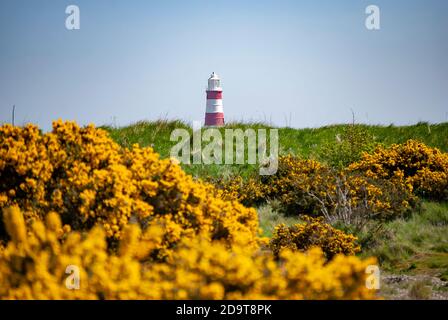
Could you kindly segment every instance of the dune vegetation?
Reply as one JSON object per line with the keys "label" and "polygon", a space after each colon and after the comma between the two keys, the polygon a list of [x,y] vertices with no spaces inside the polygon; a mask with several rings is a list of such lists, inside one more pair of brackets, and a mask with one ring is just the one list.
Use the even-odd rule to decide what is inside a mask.
{"label": "dune vegetation", "polygon": [[[170,149],[176,143],[169,138],[175,128],[192,129],[181,121],[140,122],[123,128],[86,126],[82,128],[73,122],[54,121],[52,132],[44,133],[34,126],[0,126],[0,298],[5,299],[371,299],[382,296],[393,298],[446,298],[448,251],[448,124],[431,125],[426,123],[405,127],[388,126],[338,125],[314,129],[279,128],[279,167],[275,174],[266,177],[259,174],[259,165],[186,165],[169,158]],[[366,270],[377,263],[385,276],[380,292],[366,285],[370,278]],[[395,288],[388,279],[399,276],[416,277],[405,287]],[[235,128],[270,129],[267,125],[259,123],[246,124],[234,123],[219,129]],[[67,270],[76,270],[81,284],[74,290],[67,283]]]}

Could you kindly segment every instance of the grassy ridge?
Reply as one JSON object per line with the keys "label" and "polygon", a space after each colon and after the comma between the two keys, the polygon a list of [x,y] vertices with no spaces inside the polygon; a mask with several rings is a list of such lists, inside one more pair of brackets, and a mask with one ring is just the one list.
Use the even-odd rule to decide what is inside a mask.
{"label": "grassy ridge", "polygon": [[[117,128],[109,126],[103,126],[110,134],[112,138],[124,147],[128,147],[135,143],[145,146],[151,146],[164,158],[169,156],[171,148],[177,143],[169,140],[173,129],[183,128],[193,132],[189,125],[179,120],[173,121],[159,120],[157,121],[141,121],[131,125]],[[423,142],[429,146],[438,148],[448,153],[448,123],[434,124],[422,123],[408,126],[402,126],[356,125],[364,128],[373,137],[376,142],[387,145],[404,142],[409,139],[414,139]],[[336,141],[336,137],[342,133],[349,124],[341,124],[315,128],[296,129],[285,127],[277,128],[279,132],[279,146],[280,154],[290,153],[304,157],[313,157],[323,145]],[[183,165],[184,169],[189,173],[197,177],[227,175],[231,173],[245,176],[257,169],[252,165]],[[231,123],[219,129],[224,137],[224,129],[268,129],[272,127],[262,123]]]}

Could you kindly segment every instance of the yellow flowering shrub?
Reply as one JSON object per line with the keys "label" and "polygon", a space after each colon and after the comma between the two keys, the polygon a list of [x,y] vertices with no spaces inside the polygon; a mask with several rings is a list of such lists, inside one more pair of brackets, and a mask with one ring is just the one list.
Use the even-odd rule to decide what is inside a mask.
{"label": "yellow flowering shrub", "polygon": [[394,180],[370,178],[363,174],[344,170],[328,177],[327,181],[332,184],[327,185],[329,191],[311,192],[312,196],[318,201],[318,209],[329,222],[334,222],[339,221],[360,227],[370,219],[383,220],[389,220],[399,217],[403,217],[410,213],[418,204],[418,198],[412,193],[412,189],[401,179]]}
{"label": "yellow flowering shrub", "polygon": [[224,245],[218,242],[211,243],[202,239],[196,239],[193,243],[184,245],[176,253],[172,263],[156,265],[152,271],[156,271],[155,279],[163,279],[166,283],[160,283],[164,288],[171,288],[163,291],[163,299],[341,299],[371,299],[376,297],[374,291],[366,289],[365,283],[366,277],[366,266],[377,263],[375,259],[368,259],[363,261],[353,256],[336,255],[329,263],[319,247],[314,247],[304,253],[287,250],[282,251],[277,259],[269,252],[257,250],[248,250],[244,243],[234,247],[232,251],[226,250]]}
{"label": "yellow flowering shrub", "polygon": [[439,200],[448,199],[448,154],[442,152],[436,148],[431,148],[420,142],[413,140],[409,140],[403,144],[395,144],[389,147],[379,146],[372,154],[364,153],[360,161],[350,165],[349,169],[353,171],[362,171],[369,177],[396,180],[397,177],[401,178],[407,184],[414,189],[417,194],[430,198]]}
{"label": "yellow flowering shrub", "polygon": [[333,223],[339,221],[349,225],[361,226],[369,219],[387,220],[408,214],[418,203],[418,199],[412,192],[413,188],[411,184],[407,183],[398,172],[391,178],[373,177],[362,172],[346,168],[338,169],[324,165],[315,160],[303,159],[290,155],[279,157],[279,166],[276,175],[252,177],[245,180],[237,176],[224,180],[214,181],[218,188],[222,189],[224,198],[239,201],[248,206],[255,206],[274,199],[273,205],[277,211],[292,215],[305,214],[316,216],[324,216],[327,221]]}
{"label": "yellow flowering shrub", "polygon": [[[73,231],[66,233],[64,241],[58,239],[63,227],[58,215],[53,212],[45,216],[45,223],[37,219],[26,227],[25,220],[17,206],[4,210],[3,218],[10,238],[0,260],[0,299],[371,299],[376,297],[375,291],[366,288],[366,266],[376,263],[375,259],[362,260],[353,256],[336,255],[328,262],[319,248],[312,248],[305,253],[286,250],[281,252],[278,260],[270,253],[247,244],[247,239],[239,238],[230,250],[223,241],[211,241],[208,236],[199,235],[191,239],[182,239],[165,262],[145,261],[149,252],[161,245],[161,227],[153,225],[143,233],[138,225],[129,225],[124,228],[118,244],[118,250],[111,253],[107,248],[106,233],[100,225],[85,232]],[[72,284],[72,274],[66,274],[68,266],[79,268],[79,288],[74,290],[66,286]]]}
{"label": "yellow flowering shrub", "polygon": [[277,226],[270,242],[270,247],[274,254],[277,258],[281,252],[286,249],[297,251],[304,251],[316,246],[321,248],[327,259],[332,259],[336,254],[353,255],[357,253],[362,249],[356,243],[357,237],[347,234],[339,230],[324,222],[322,217],[315,218],[307,216],[303,216],[304,223],[296,224],[290,227],[283,224]]}
{"label": "yellow flowering shrub", "polygon": [[329,181],[326,180],[326,176],[330,174],[330,169],[314,160],[303,159],[290,155],[279,157],[278,164],[278,169],[275,175],[262,177],[261,180],[264,185],[268,186],[267,196],[272,199],[276,199],[280,201],[282,210],[290,214],[297,214],[307,212],[317,214],[316,206],[317,202],[309,193],[316,189],[321,189],[325,192],[327,188]]}
{"label": "yellow flowering shrub", "polygon": [[[4,250],[0,263],[0,299],[137,299],[141,297],[158,298],[157,294],[152,297],[152,291],[149,283],[145,281],[144,269],[135,256],[134,246],[123,246],[117,255],[109,254],[107,247],[106,235],[102,227],[94,227],[85,234],[70,232],[62,243],[58,238],[62,224],[58,215],[54,213],[47,214],[45,224],[39,220],[32,222],[27,230],[23,216],[18,208],[11,208],[3,211],[6,227],[11,239]],[[71,272],[65,273],[70,265],[79,269],[79,290],[67,289],[66,282],[72,283],[69,277]],[[138,227],[127,227],[125,232],[130,234],[127,238],[132,237]],[[146,250],[151,250],[151,242],[145,241],[140,248]]]}
{"label": "yellow flowering shrub", "polygon": [[233,176],[228,179],[219,179],[211,182],[219,188],[222,189],[224,199],[232,200],[236,200],[244,205],[253,207],[261,204],[266,202],[267,193],[269,192],[269,187],[262,183],[255,177],[251,177],[244,179],[240,176]]}
{"label": "yellow flowering shrub", "polygon": [[142,148],[135,144],[131,149],[121,148],[108,136],[107,132],[91,125],[81,128],[73,122],[55,121],[51,132],[42,134],[35,125],[28,125],[22,128],[6,125],[0,126],[0,209],[12,205],[17,205],[23,210],[26,222],[44,218],[47,212],[54,211],[60,214],[63,222],[75,230],[89,229],[96,225],[102,225],[108,238],[117,241],[130,221],[135,221],[145,228],[154,225],[164,225],[164,244],[158,251],[158,256],[164,259],[182,237],[191,238],[195,233],[204,232],[215,240],[226,240],[230,246],[234,238],[244,234],[249,238],[254,238],[258,232],[258,219],[254,209],[247,208],[236,201],[227,201],[222,199],[221,191],[217,190],[212,185],[197,181],[183,171],[180,166],[169,159],[162,159],[150,148]]}
{"label": "yellow flowering shrub", "polygon": [[[263,177],[262,182],[269,187],[268,196],[280,201],[281,209],[290,214],[308,213],[314,215],[323,215],[331,222],[335,216],[348,215],[363,215],[367,217],[384,219],[402,215],[408,211],[414,204],[416,200],[412,193],[412,189],[401,180],[390,181],[385,179],[373,179],[361,173],[356,173],[345,169],[335,170],[314,160],[302,159],[289,155],[279,158],[279,169],[275,175]],[[343,221],[350,223],[352,221]]]}

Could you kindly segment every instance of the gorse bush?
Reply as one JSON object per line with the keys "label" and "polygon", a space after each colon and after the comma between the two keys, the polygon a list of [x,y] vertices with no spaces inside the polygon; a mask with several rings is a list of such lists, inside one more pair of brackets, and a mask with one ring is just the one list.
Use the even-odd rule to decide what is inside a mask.
{"label": "gorse bush", "polygon": [[[170,292],[167,298],[178,298],[183,297],[199,299],[209,298],[218,299],[375,299],[374,290],[368,290],[365,285],[367,276],[365,271],[367,266],[376,263],[375,259],[362,260],[353,256],[336,255],[329,263],[319,247],[312,248],[305,253],[284,250],[277,261],[271,253],[256,251],[248,251],[244,244],[235,247],[232,252],[225,250],[222,244],[216,242],[211,244],[205,240],[193,245],[193,250],[187,245],[178,252],[175,263],[170,264],[171,270],[165,275],[176,274],[176,281],[175,289]],[[184,295],[178,296],[178,291]],[[185,281],[186,277],[190,282]]]}
{"label": "gorse bush", "polygon": [[[163,246],[154,254],[164,259],[182,237],[192,238],[195,234],[204,232],[215,240],[225,240],[230,246],[236,237],[245,237],[254,239],[258,232],[258,222],[255,210],[246,207],[235,201],[226,201],[222,199],[221,192],[209,184],[196,181],[190,176],[184,173],[180,166],[168,159],[163,160],[150,148],[142,148],[136,145],[129,149],[122,148],[112,141],[105,131],[89,126],[81,128],[72,122],[56,121],[53,125],[53,131],[42,135],[36,126],[28,125],[22,128],[5,125],[0,128],[0,208],[15,205],[21,208],[25,215],[25,220],[44,219],[48,212],[54,211],[60,214],[63,222],[75,230],[89,229],[96,225],[102,225],[109,240],[115,241],[120,239],[123,229],[132,221],[138,222],[144,228],[154,225],[164,225]],[[6,236],[3,229],[2,239]]]}
{"label": "gorse bush", "polygon": [[[283,250],[276,260],[271,253],[247,244],[248,238],[235,240],[231,251],[224,241],[211,241],[209,236],[198,235],[191,239],[182,239],[165,262],[147,261],[147,255],[162,244],[162,231],[159,226],[152,225],[145,231],[141,231],[139,225],[131,224],[123,228],[116,253],[108,250],[106,233],[101,225],[94,227],[87,232],[71,231],[65,233],[61,221],[56,213],[50,213],[45,216],[45,222],[38,220],[30,222],[27,229],[23,215],[17,207],[5,209],[3,216],[10,240],[0,255],[0,299],[370,299],[375,298],[375,291],[366,289],[366,267],[375,263],[375,259],[362,260],[353,256],[336,255],[328,262],[319,248],[313,248],[305,253]],[[79,290],[68,290],[65,283],[73,284],[66,273],[67,266],[77,266],[79,270]],[[62,233],[65,239],[59,239]]]}
{"label": "gorse bush", "polygon": [[287,214],[291,214],[295,215],[300,213],[317,214],[317,201],[309,194],[315,187],[319,187],[325,183],[325,175],[329,174],[330,169],[314,160],[303,159],[290,155],[279,157],[277,173],[271,176],[260,177],[260,181],[267,187],[266,197],[279,200],[283,212]]}
{"label": "gorse bush", "polygon": [[258,206],[266,202],[269,191],[269,187],[259,181],[258,177],[251,177],[244,179],[240,176],[233,176],[226,179],[215,179],[211,182],[223,191],[223,198],[230,200],[235,200],[241,203],[246,206],[253,207]]}
{"label": "gorse bush", "polygon": [[244,180],[240,177],[233,177],[227,180],[220,180],[219,184],[223,190],[224,198],[240,201],[248,206],[256,206],[273,199],[277,203],[278,211],[288,215],[304,215],[323,216],[330,223],[342,222],[346,224],[354,225],[360,228],[371,219],[387,220],[406,215],[418,204],[418,198],[412,193],[413,187],[397,173],[393,178],[376,177],[366,174],[362,171],[350,168],[338,169],[322,164],[315,160],[303,159],[290,155],[279,157],[279,166],[275,175],[252,177]]}
{"label": "gorse bush", "polygon": [[313,160],[302,159],[290,155],[279,158],[279,169],[275,175],[260,178],[268,188],[268,197],[279,200],[283,211],[289,214],[301,214],[322,215],[331,223],[342,220],[346,223],[361,223],[369,218],[382,219],[388,219],[403,215],[415,204],[416,199],[412,193],[412,189],[405,184],[403,180],[391,181],[379,178],[373,179],[361,173],[347,170],[337,170]]}
{"label": "gorse bush", "polygon": [[417,197],[413,195],[412,190],[402,180],[396,181],[392,181],[385,179],[373,179],[361,174],[344,170],[327,176],[326,183],[321,188],[326,186],[329,190],[316,189],[308,192],[317,202],[317,210],[325,217],[328,222],[335,223],[340,222],[360,228],[371,220],[383,221],[406,216],[418,205]]}
{"label": "gorse bush", "polygon": [[353,158],[345,155],[344,148],[335,147],[334,152],[343,158],[349,160],[345,165],[354,160],[360,158],[346,167],[328,161],[331,165],[327,165],[312,159],[304,159],[291,155],[279,156],[278,171],[272,176],[253,176],[246,180],[236,177],[220,182],[227,198],[240,201],[249,206],[256,206],[274,199],[279,211],[288,215],[298,215],[303,214],[326,217],[327,222],[353,225],[360,230],[372,219],[383,221],[405,216],[418,206],[420,202],[418,196],[438,200],[448,200],[448,154],[427,146],[422,143],[410,140],[403,144],[387,147],[379,146],[370,154],[362,150],[370,150],[372,146],[363,138],[362,131],[355,126],[344,137],[354,154]]}
{"label": "gorse bush", "polygon": [[234,176],[226,180],[222,179],[213,182],[223,189],[223,195],[228,199],[236,200],[248,206],[256,206],[264,203],[271,199],[280,200],[282,212],[296,214],[299,212],[309,212],[314,210],[316,202],[307,192],[313,183],[322,183],[321,178],[324,171],[329,171],[329,168],[314,160],[300,159],[291,155],[279,157],[278,168],[277,172],[273,175],[267,176],[255,176],[244,179],[238,176]]}
{"label": "gorse bush", "polygon": [[[133,256],[129,246],[125,246],[128,250],[120,250],[120,255],[109,255],[107,248],[106,235],[103,229],[99,227],[95,227],[86,234],[82,235],[77,232],[69,233],[62,244],[58,238],[62,225],[58,215],[54,213],[46,215],[45,224],[38,220],[31,222],[28,231],[21,213],[17,208],[3,210],[7,230],[11,238],[1,256],[0,263],[0,299],[9,299],[123,299],[138,298],[140,294],[151,294],[152,290],[145,286],[143,274],[140,272],[141,266]],[[68,276],[66,272],[68,266],[76,266],[79,271],[80,286],[79,290],[69,290],[66,286],[66,280]]]}
{"label": "gorse bush", "polygon": [[331,259],[338,254],[353,255],[360,252],[361,248],[356,243],[357,238],[334,228],[330,225],[324,222],[322,217],[318,218],[314,218],[307,216],[302,217],[304,222],[288,227],[282,224],[276,227],[272,238],[270,242],[270,247],[277,258],[283,250],[288,249],[295,251],[305,251],[313,247],[320,247],[325,255],[327,259]]}
{"label": "gorse bush", "polygon": [[374,178],[392,179],[395,180],[399,178],[414,189],[415,193],[421,196],[437,200],[444,200],[448,199],[448,154],[442,152],[436,148],[431,148],[422,143],[412,140],[410,140],[403,144],[395,144],[387,148],[379,146],[372,154],[364,153],[360,161],[349,166],[350,170],[363,172],[368,176]]}

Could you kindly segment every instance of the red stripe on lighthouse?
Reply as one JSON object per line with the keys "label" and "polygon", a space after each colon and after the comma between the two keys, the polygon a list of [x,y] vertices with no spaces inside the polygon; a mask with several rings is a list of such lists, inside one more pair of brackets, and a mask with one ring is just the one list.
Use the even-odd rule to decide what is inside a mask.
{"label": "red stripe on lighthouse", "polygon": [[224,113],[206,113],[205,118],[205,125],[208,126],[219,126],[224,125]]}
{"label": "red stripe on lighthouse", "polygon": [[207,99],[222,99],[222,91],[207,91]]}

